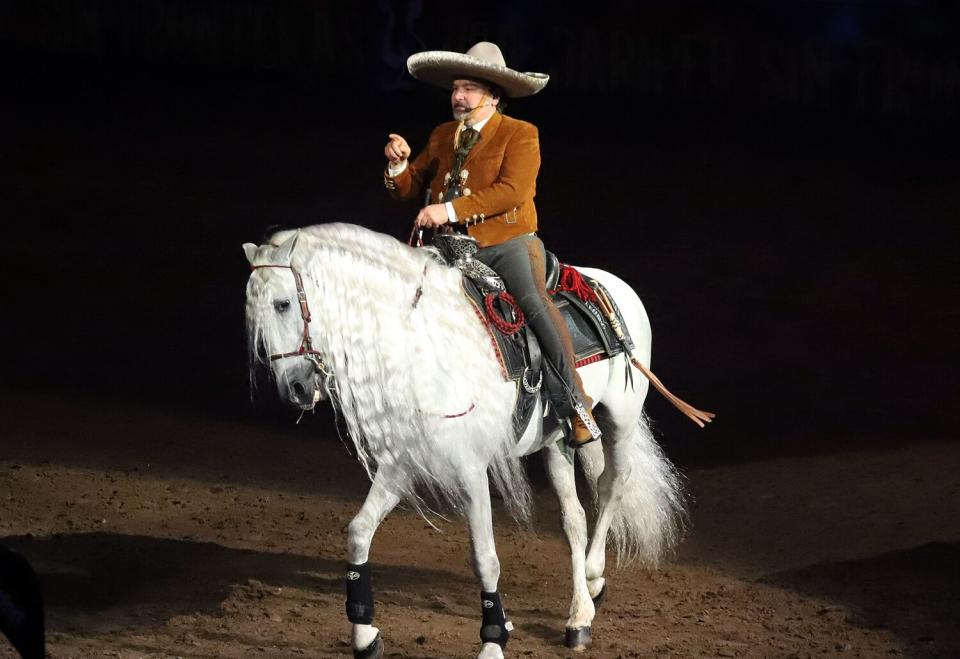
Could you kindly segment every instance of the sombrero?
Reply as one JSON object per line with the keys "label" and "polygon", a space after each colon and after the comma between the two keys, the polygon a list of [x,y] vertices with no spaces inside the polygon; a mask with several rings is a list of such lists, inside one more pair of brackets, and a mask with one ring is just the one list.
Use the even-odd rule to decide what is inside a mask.
{"label": "sombrero", "polygon": [[412,76],[420,80],[449,89],[453,79],[478,79],[492,83],[502,88],[507,97],[515,98],[534,95],[544,88],[549,79],[549,75],[535,72],[519,72],[507,67],[500,49],[497,45],[490,42],[478,42],[465,53],[446,51],[427,51],[411,55],[407,61],[407,67]]}

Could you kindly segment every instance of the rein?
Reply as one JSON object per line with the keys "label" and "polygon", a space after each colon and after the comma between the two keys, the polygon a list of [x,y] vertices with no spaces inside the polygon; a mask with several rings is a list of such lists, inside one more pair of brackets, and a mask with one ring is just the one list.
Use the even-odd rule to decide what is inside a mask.
{"label": "rein", "polygon": [[295,351],[270,355],[270,360],[274,361],[289,357],[303,357],[312,363],[319,372],[329,374],[321,353],[313,349],[309,328],[311,317],[301,274],[291,265],[282,265],[266,264],[262,265],[252,265],[250,270],[256,270],[262,268],[290,269],[294,277],[303,325],[303,329],[300,347]]}

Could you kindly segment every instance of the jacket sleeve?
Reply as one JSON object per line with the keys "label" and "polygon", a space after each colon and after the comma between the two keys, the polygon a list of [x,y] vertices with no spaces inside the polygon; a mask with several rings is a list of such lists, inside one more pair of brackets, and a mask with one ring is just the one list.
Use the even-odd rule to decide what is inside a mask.
{"label": "jacket sleeve", "polygon": [[430,185],[433,175],[431,167],[433,160],[430,155],[431,146],[433,142],[433,134],[426,146],[417,157],[408,163],[404,170],[392,178],[388,169],[384,171],[384,184],[391,197],[403,201],[414,199],[421,199],[426,186]]}
{"label": "jacket sleeve", "polygon": [[476,215],[482,215],[489,218],[506,212],[533,198],[535,194],[536,180],[541,162],[540,155],[538,130],[533,124],[523,123],[511,137],[506,147],[498,176],[490,186],[480,189],[472,190],[472,194],[455,199],[452,203],[458,218],[464,218]]}

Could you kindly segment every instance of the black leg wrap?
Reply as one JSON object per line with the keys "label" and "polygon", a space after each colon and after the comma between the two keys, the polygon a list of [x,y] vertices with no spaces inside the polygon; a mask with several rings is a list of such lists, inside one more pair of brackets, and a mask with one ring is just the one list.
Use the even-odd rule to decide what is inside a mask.
{"label": "black leg wrap", "polygon": [[349,622],[356,624],[371,624],[374,616],[374,605],[371,574],[369,562],[359,565],[349,564],[346,576],[346,611]]}
{"label": "black leg wrap", "polygon": [[500,597],[498,592],[485,592],[481,591],[482,625],[480,633],[480,638],[483,643],[496,643],[504,649],[510,636],[509,631],[506,626],[506,620]]}
{"label": "black leg wrap", "polygon": [[572,649],[583,649],[592,642],[591,626],[575,628],[566,628],[565,633],[565,645]]}

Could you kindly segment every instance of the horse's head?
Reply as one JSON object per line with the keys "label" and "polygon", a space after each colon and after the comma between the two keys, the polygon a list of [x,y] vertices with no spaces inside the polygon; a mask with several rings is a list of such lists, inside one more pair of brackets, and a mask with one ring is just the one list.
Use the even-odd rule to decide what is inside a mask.
{"label": "horse's head", "polygon": [[308,303],[307,283],[293,261],[293,252],[299,234],[295,232],[287,237],[279,233],[280,244],[266,244],[259,247],[251,243],[244,244],[243,248],[253,271],[247,284],[246,318],[250,342],[252,364],[267,363],[277,384],[279,397],[294,406],[308,410],[325,397],[332,383],[332,375],[324,363],[321,353],[314,348],[310,330],[312,320]]}

